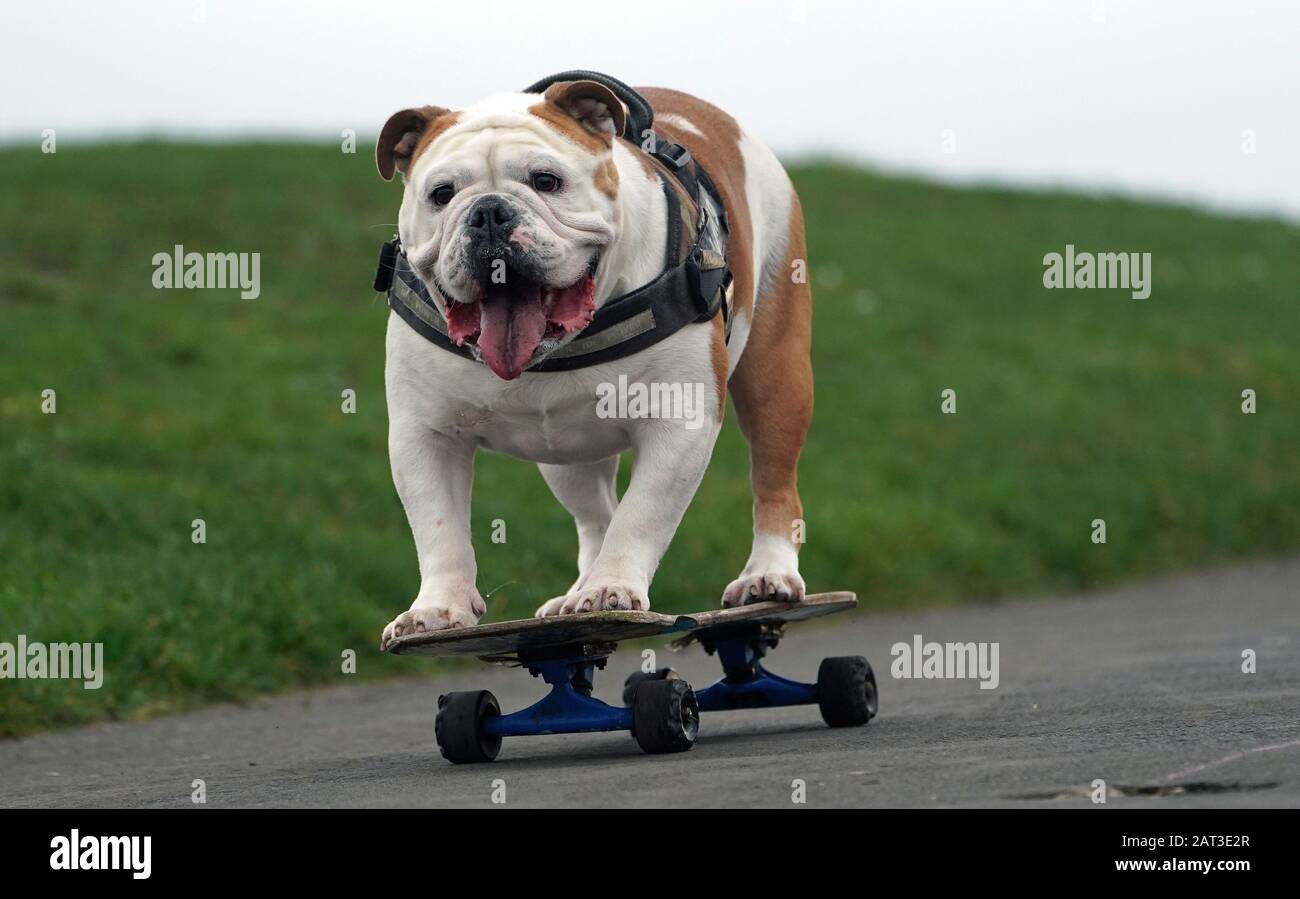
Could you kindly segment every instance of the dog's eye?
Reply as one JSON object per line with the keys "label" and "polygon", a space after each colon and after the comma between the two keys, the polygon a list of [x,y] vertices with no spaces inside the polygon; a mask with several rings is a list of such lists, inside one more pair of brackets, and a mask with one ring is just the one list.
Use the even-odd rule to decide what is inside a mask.
{"label": "dog's eye", "polygon": [[561,184],[560,178],[552,173],[548,172],[536,172],[531,175],[531,185],[536,191],[545,193],[557,191]]}
{"label": "dog's eye", "polygon": [[449,184],[442,184],[435,187],[430,194],[430,198],[435,205],[439,206],[443,206],[450,202],[455,193],[454,187]]}

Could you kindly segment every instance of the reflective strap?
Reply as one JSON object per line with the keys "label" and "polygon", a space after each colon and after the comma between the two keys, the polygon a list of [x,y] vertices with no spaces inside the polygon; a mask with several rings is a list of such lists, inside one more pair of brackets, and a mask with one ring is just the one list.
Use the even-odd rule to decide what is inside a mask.
{"label": "reflective strap", "polygon": [[402,279],[398,278],[393,284],[390,293],[418,318],[450,340],[446,321],[436,307],[427,302],[408,286]]}
{"label": "reflective strap", "polygon": [[646,309],[629,318],[588,337],[580,337],[551,353],[545,359],[570,358],[579,357],[604,350],[654,330],[656,323],[652,309]]}

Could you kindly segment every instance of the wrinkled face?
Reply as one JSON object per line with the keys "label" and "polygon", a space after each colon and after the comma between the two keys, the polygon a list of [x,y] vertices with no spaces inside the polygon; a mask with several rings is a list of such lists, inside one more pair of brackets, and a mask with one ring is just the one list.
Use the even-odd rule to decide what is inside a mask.
{"label": "wrinkled face", "polygon": [[[586,326],[595,310],[596,285],[605,251],[617,240],[617,172],[612,161],[611,140],[622,128],[622,110],[614,96],[588,81],[554,85],[545,95],[508,95],[455,113],[429,108],[404,111],[391,119],[377,149],[381,175],[385,170],[385,137],[391,144],[390,166],[404,171],[406,186],[399,217],[399,233],[408,259],[447,319],[449,336],[460,345],[469,346],[501,379],[513,379]],[[389,131],[400,115],[409,117]]]}

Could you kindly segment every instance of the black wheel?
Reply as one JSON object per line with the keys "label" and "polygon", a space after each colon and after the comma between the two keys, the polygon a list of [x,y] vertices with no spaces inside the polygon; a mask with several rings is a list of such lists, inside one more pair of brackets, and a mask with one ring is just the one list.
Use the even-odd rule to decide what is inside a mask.
{"label": "black wheel", "polygon": [[878,692],[873,670],[865,657],[856,656],[825,658],[820,665],[817,681],[818,702],[823,719],[831,727],[863,726],[878,713]]}
{"label": "black wheel", "polygon": [[646,753],[668,753],[689,750],[694,744],[698,732],[699,710],[695,695],[690,685],[680,678],[665,679],[646,679],[639,684],[633,698],[633,736]]}
{"label": "black wheel", "polygon": [[494,695],[488,691],[467,691],[441,695],[438,700],[439,709],[435,724],[435,737],[443,757],[454,763],[476,763],[492,761],[498,755],[502,741],[500,736],[491,737],[483,734],[483,724],[487,718],[500,715],[500,706]]}
{"label": "black wheel", "polygon": [[622,697],[625,706],[632,706],[637,688],[644,682],[652,680],[663,680],[680,678],[679,674],[670,667],[664,667],[648,673],[639,670],[626,677]]}

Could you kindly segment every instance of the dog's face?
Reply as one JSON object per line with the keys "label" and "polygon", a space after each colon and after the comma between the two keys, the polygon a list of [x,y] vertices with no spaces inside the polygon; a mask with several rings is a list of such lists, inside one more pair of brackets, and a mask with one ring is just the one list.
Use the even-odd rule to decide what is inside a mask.
{"label": "dog's face", "polygon": [[613,141],[623,131],[625,112],[617,98],[601,84],[581,81],[556,83],[543,95],[504,95],[455,113],[435,106],[404,110],[389,118],[376,145],[376,162],[386,181],[396,169],[404,174],[405,190],[399,217],[399,234],[408,259],[447,320],[451,339],[474,348],[496,375],[508,381],[567,341],[591,320],[604,258],[618,237],[618,175],[613,160]]}

